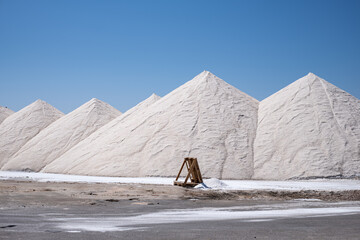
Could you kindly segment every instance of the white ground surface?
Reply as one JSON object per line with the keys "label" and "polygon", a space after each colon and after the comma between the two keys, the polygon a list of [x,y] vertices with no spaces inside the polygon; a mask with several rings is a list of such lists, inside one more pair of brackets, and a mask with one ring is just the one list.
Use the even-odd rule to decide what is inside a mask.
{"label": "white ground surface", "polygon": [[[228,180],[206,179],[203,181],[209,188],[223,190],[280,190],[291,191],[310,190],[333,191],[360,190],[360,180],[331,179],[326,179],[294,181],[271,181],[249,180]],[[0,180],[27,180],[43,182],[74,182],[97,183],[123,183],[146,184],[173,185],[174,178],[153,177],[143,177],[139,178],[125,177],[110,177],[88,176],[73,175],[26,172],[18,172],[0,171]]]}
{"label": "white ground surface", "polygon": [[71,232],[76,231],[98,231],[102,232],[113,231],[122,231],[137,230],[159,224],[168,224],[189,222],[206,221],[238,220],[245,222],[253,222],[272,221],[280,219],[298,218],[321,217],[348,215],[360,213],[360,208],[357,202],[349,203],[302,202],[293,201],[281,204],[246,206],[223,208],[206,208],[184,209],[172,209],[151,213],[142,214],[134,216],[127,216],[121,217],[114,215],[112,216],[102,217],[100,222],[98,217],[54,217],[48,220],[56,223],[57,227]]}

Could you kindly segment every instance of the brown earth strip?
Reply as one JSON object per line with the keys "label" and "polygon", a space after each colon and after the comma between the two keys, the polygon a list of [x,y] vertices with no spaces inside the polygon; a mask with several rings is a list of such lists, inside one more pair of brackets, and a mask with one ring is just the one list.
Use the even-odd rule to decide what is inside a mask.
{"label": "brown earth strip", "polygon": [[353,201],[360,200],[360,190],[346,191],[273,191],[234,191],[204,190],[165,185],[126,184],[84,183],[66,183],[44,182],[18,181],[7,180],[5,181],[0,181],[0,207],[12,207],[17,206],[21,207],[34,206],[48,206],[88,204],[93,205],[101,204],[102,202],[115,203],[121,200],[127,200],[137,202],[162,199],[166,200],[177,199],[175,200],[188,199],[211,200],[280,200],[303,199],[319,199],[327,201]]}

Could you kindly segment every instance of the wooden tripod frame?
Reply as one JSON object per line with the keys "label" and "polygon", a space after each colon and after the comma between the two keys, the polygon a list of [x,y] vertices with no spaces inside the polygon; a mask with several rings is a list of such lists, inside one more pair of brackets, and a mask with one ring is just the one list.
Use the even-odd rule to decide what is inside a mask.
{"label": "wooden tripod frame", "polygon": [[[183,163],[177,176],[174,182],[174,185],[184,186],[182,187],[188,186],[193,187],[203,182],[202,176],[200,170],[198,163],[197,158],[185,158]],[[187,167],[188,173],[186,177],[184,182],[182,182],[178,181],[179,177],[185,165]],[[190,177],[191,182],[187,182]]]}

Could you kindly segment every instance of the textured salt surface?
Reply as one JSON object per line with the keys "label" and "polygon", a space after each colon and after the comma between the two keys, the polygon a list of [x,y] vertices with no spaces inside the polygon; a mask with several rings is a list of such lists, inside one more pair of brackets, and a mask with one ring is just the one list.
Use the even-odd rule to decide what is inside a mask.
{"label": "textured salt surface", "polygon": [[360,173],[360,101],[354,97],[311,73],[271,96],[261,102],[259,106],[258,125],[256,139],[254,145],[254,179],[281,179],[338,176],[351,177]]}
{"label": "textured salt surface", "polygon": [[120,112],[108,104],[96,99],[92,99],[70,113],[54,122],[25,144],[2,168],[2,170],[16,170],[39,171],[45,166],[57,158],[98,129],[121,114]]}
{"label": "textured salt surface", "polygon": [[[159,101],[159,96],[153,95],[124,114],[114,119],[84,139],[85,135],[78,141],[70,141],[70,145],[61,149],[62,144],[67,142],[66,137],[56,133],[56,129],[47,131],[24,146],[3,169],[31,169],[37,171],[42,168],[44,172],[91,175],[136,177],[151,176],[176,176],[184,157],[197,157],[204,177],[212,177],[224,179],[266,179],[271,180],[328,177],[343,177],[348,178],[360,176],[360,100],[311,73],[293,83],[259,103],[258,101],[245,94],[208,72],[204,71],[193,79],[170,93]],[[0,166],[25,143],[20,135],[28,130],[20,130],[26,125],[21,116],[18,120],[20,125],[15,124],[14,116],[20,116],[16,113],[7,118],[0,126]],[[60,144],[55,144],[50,148],[46,144],[53,134]],[[6,122],[13,124],[15,131],[3,127]],[[72,130],[76,134],[70,138],[78,139],[76,129],[69,127],[68,136]],[[71,126],[73,121],[70,119],[65,125]],[[14,147],[7,156],[3,153]],[[1,135],[3,131],[12,136]],[[37,158],[43,154],[46,158]],[[59,124],[57,128],[65,127]]]}
{"label": "textured salt surface", "polygon": [[198,157],[204,177],[231,178],[237,179],[248,178],[252,175],[253,155],[252,147],[255,135],[257,120],[258,101],[235,88],[205,70],[193,79],[170,93],[144,110],[139,110],[124,119],[114,123],[109,131],[96,138],[87,139],[44,168],[43,172],[53,172],[73,174],[82,174],[112,176],[176,176],[184,156],[194,156]]}
{"label": "textured salt surface", "polygon": [[[140,112],[148,107],[160,99],[160,97],[153,93],[151,96],[124,113],[118,117],[114,119],[75,146],[68,154],[65,154],[65,158],[63,157],[56,160],[52,163],[47,165],[43,170],[45,172],[51,172],[58,173],[63,171],[67,167],[62,163],[69,162],[66,156],[72,156],[73,152],[78,152],[82,151],[82,154],[88,155],[91,151],[88,147],[92,144],[96,149],[98,142],[100,143],[105,140],[109,138],[109,136],[114,135],[119,131],[117,126],[120,126],[129,118],[134,114]],[[92,175],[88,171],[89,171],[88,167],[84,167],[81,174]],[[99,151],[107,151],[105,147],[104,149]],[[110,144],[110,148],[114,146]],[[93,174],[94,175],[98,174]]]}
{"label": "textured salt surface", "polygon": [[56,120],[65,115],[49,104],[41,100],[38,100],[33,103],[6,118],[0,125],[0,168],[10,159],[10,157],[14,154],[27,142],[36,135],[43,129]]}
{"label": "textured salt surface", "polygon": [[0,124],[9,116],[15,112],[13,111],[12,110],[5,107],[0,106]]}

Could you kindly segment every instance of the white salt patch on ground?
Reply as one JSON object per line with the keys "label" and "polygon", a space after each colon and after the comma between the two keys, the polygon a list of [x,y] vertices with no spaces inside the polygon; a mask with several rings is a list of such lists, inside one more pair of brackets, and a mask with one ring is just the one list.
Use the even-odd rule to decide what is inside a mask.
{"label": "white salt patch on ground", "polygon": [[115,216],[99,218],[54,218],[49,220],[54,221],[61,221],[56,226],[59,228],[68,230],[99,231],[103,232],[108,231],[116,231],[133,230],[137,228],[132,226],[140,226],[149,225],[182,223],[186,222],[209,221],[239,220],[256,222],[269,221],[280,219],[318,217],[347,215],[360,213],[360,207],[356,206],[350,207],[337,207],[307,208],[280,209],[262,210],[253,210],[254,207],[248,207],[248,209],[234,211],[234,209],[226,208],[192,209],[171,210],[163,211],[135,216],[125,217],[117,217]]}
{"label": "white salt patch on ground", "polygon": [[[288,181],[271,181],[249,180],[221,180],[221,183],[228,185],[216,189],[225,190],[273,190],[296,191],[307,190],[330,191],[360,190],[360,180],[330,179],[320,179],[316,180]],[[148,184],[173,185],[174,178],[152,177],[133,178],[131,177],[111,177],[89,176],[44,173],[26,172],[20,172],[0,171],[0,180],[9,180],[13,179],[22,180],[27,180],[43,182],[74,182],[97,183],[121,183]],[[204,179],[205,182],[212,179]]]}
{"label": "white salt patch on ground", "polygon": [[273,221],[276,219],[272,219],[268,218],[270,219],[261,219],[247,220],[243,220],[243,222],[264,222]]}
{"label": "white salt patch on ground", "polygon": [[174,178],[162,178],[158,177],[140,178],[115,177],[86,176],[76,175],[54,174],[46,173],[22,172],[0,171],[0,180],[14,179],[21,180],[28,180],[42,182],[71,182],[94,183],[121,183],[148,184],[171,185],[173,184]]}
{"label": "white salt patch on ground", "polygon": [[298,201],[313,202],[320,202],[323,200],[317,199],[312,199],[308,198],[310,199],[294,199],[291,201]]}
{"label": "white salt patch on ground", "polygon": [[278,190],[295,191],[308,190],[331,191],[359,190],[360,190],[360,180],[334,179],[320,179],[316,180],[312,180],[290,181],[275,181],[253,180],[222,180],[225,184],[229,185],[227,189],[232,190]]}

